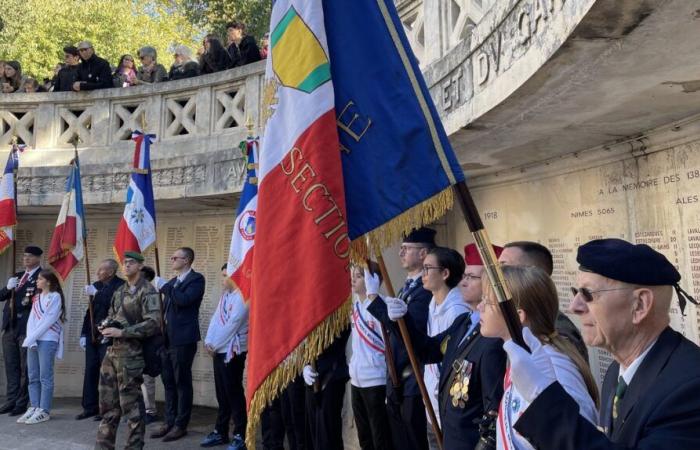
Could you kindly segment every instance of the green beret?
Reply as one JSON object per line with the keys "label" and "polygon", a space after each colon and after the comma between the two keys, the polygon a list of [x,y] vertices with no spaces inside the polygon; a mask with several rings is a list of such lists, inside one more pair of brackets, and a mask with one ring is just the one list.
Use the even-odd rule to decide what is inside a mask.
{"label": "green beret", "polygon": [[145,260],[144,256],[140,253],[135,251],[126,251],[124,254],[124,258],[129,258],[137,261],[141,263]]}

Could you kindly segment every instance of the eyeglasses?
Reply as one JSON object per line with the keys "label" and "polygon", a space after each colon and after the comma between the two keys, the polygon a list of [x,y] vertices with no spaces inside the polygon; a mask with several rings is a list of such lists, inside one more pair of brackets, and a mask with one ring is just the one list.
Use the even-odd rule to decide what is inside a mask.
{"label": "eyeglasses", "polygon": [[617,288],[603,289],[592,291],[584,287],[582,288],[571,287],[570,290],[575,298],[579,293],[583,296],[584,300],[588,303],[593,301],[593,294],[604,292],[615,291],[629,289],[637,289],[634,287],[625,287]]}
{"label": "eyeglasses", "polygon": [[428,272],[431,270],[443,270],[444,268],[440,266],[435,266],[423,265],[422,270],[423,268],[423,272]]}
{"label": "eyeglasses", "polygon": [[400,247],[399,252],[405,252],[411,249],[422,249],[427,247],[420,245],[410,245],[402,244]]}
{"label": "eyeglasses", "polygon": [[142,60],[146,58],[145,54],[144,56],[139,56],[139,59]]}
{"label": "eyeglasses", "polygon": [[89,48],[82,48],[77,50],[80,52],[83,52],[89,50]]}
{"label": "eyeglasses", "polygon": [[470,274],[466,274],[466,273],[462,275],[462,279],[465,279],[469,281],[481,280],[481,276],[477,276]]}

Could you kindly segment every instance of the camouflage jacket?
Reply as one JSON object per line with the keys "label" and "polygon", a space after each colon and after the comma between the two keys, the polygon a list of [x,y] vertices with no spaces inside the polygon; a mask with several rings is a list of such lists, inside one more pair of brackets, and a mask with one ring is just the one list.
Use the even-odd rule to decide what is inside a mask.
{"label": "camouflage jacket", "polygon": [[142,276],[132,289],[126,282],[114,292],[112,299],[112,304],[109,312],[108,319],[117,321],[121,323],[124,331],[123,337],[114,340],[113,347],[120,347],[125,346],[140,350],[142,340],[157,333],[160,327],[161,314],[160,309],[160,300],[156,289]]}

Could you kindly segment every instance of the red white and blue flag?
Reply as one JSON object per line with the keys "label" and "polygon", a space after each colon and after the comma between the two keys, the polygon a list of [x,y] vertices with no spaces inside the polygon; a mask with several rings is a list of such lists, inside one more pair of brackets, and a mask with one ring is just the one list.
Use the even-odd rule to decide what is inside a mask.
{"label": "red white and blue flag", "polygon": [[246,179],[242,191],[238,209],[233,229],[227,266],[227,273],[241,293],[242,297],[246,302],[250,299],[252,283],[253,250],[256,227],[257,195],[258,138],[250,138],[241,143],[241,148],[247,160],[247,168]]}
{"label": "red white and blue flag", "polygon": [[25,149],[24,145],[13,144],[6,165],[0,184],[0,254],[7,250],[11,246],[14,239],[14,227],[17,223],[15,182],[16,172],[19,166],[19,159],[18,155]]}
{"label": "red white and blue flag", "polygon": [[146,134],[136,130],[131,136],[135,143],[135,150],[133,162],[133,170],[128,188],[124,212],[117,230],[113,247],[116,258],[123,264],[123,256],[125,251],[145,252],[150,246],[156,242],[156,220],[150,161],[150,146],[156,135]]}
{"label": "red white and blue flag", "polygon": [[85,218],[82,195],[80,169],[77,154],[71,165],[71,171],[66,181],[64,197],[49,248],[48,261],[62,281],[66,279],[75,266],[83,259],[85,253],[84,244],[86,235]]}

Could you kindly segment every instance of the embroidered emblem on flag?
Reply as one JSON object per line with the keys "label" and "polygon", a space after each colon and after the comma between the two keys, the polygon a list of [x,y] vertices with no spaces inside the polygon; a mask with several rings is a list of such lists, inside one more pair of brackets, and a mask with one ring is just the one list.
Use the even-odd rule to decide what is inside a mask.
{"label": "embroidered emblem on flag", "polygon": [[321,85],[330,80],[330,67],[328,58],[318,39],[300,17],[294,7],[290,7],[285,15],[275,28],[271,34],[272,58],[272,67],[281,84],[308,93],[312,92]]}

